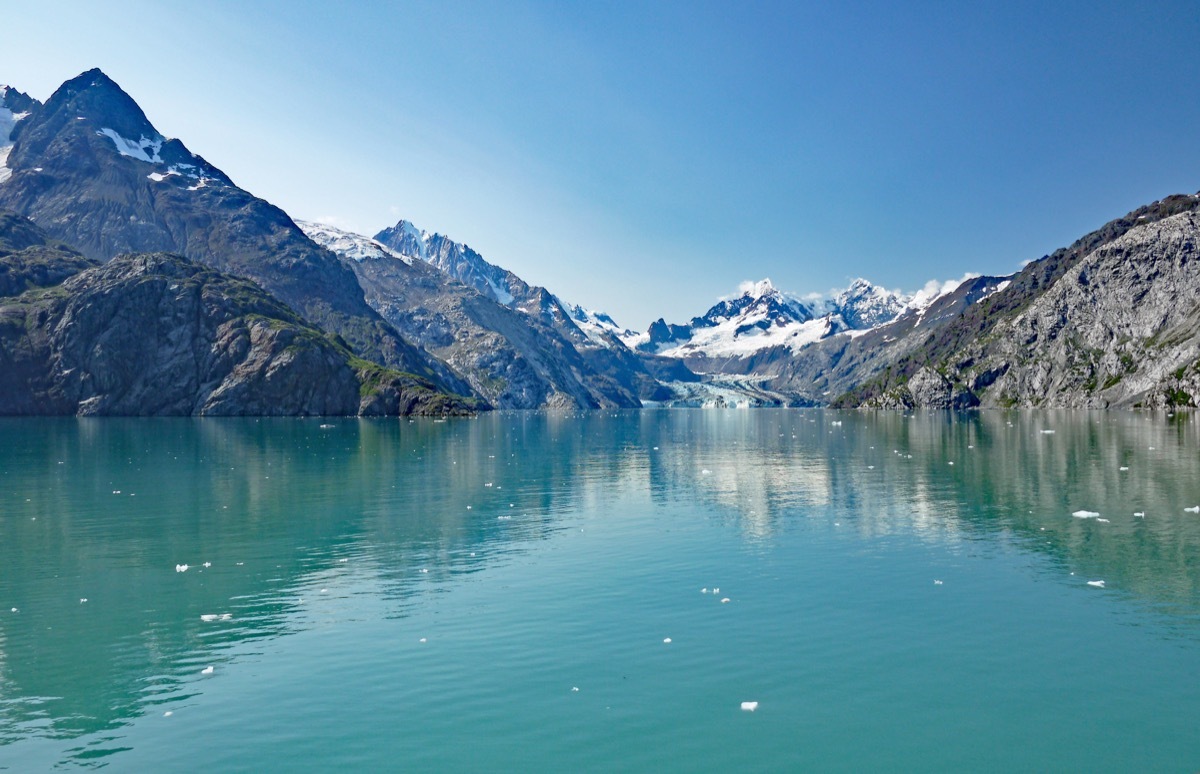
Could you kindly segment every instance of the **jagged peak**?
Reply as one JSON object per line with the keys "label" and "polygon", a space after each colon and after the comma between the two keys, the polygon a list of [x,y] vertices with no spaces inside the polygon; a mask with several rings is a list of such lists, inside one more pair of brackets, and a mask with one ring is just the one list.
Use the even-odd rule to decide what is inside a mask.
{"label": "jagged peak", "polygon": [[740,284],[738,288],[738,297],[759,298],[781,294],[768,277],[758,281],[745,281]]}
{"label": "jagged peak", "polygon": [[46,103],[46,113],[51,114],[63,113],[62,118],[70,120],[84,120],[93,124],[97,130],[107,128],[136,143],[144,138],[152,142],[161,142],[166,140],[153,126],[136,101],[100,69],[93,68],[67,81],[58,88]]}

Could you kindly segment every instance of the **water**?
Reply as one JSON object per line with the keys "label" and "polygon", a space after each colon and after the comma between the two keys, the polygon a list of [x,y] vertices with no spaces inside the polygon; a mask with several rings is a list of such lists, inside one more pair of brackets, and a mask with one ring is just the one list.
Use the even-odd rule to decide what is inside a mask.
{"label": "water", "polygon": [[497,414],[452,421],[0,419],[0,770],[100,767],[112,770],[321,771],[350,769],[655,771],[800,770],[1196,770],[1200,756],[1200,515],[1183,511],[1200,503],[1200,422],[1195,417],[1103,412],[931,414],[676,410],[581,415]]}

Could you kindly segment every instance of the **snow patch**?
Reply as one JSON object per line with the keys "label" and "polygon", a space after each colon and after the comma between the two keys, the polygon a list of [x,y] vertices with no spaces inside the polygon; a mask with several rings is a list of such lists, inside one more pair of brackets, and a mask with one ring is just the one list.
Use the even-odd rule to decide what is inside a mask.
{"label": "snow patch", "polygon": [[[143,136],[136,142],[125,138],[111,128],[102,128],[96,133],[112,140],[118,152],[122,155],[149,163],[162,163],[159,153],[164,141],[161,136],[152,139]],[[146,152],[153,150],[152,154]]]}
{"label": "snow patch", "polygon": [[7,159],[11,150],[11,146],[4,147],[0,147],[0,183],[4,182],[12,175],[12,170],[7,167]]}
{"label": "snow patch", "polygon": [[487,284],[497,301],[503,305],[510,305],[514,301],[514,297],[508,290],[501,287],[489,277],[485,275],[484,278]]}
{"label": "snow patch", "polygon": [[342,230],[330,225],[308,221],[296,220],[296,225],[313,241],[342,257],[357,261],[387,259],[398,259],[411,267],[414,258],[399,253],[368,237]]}

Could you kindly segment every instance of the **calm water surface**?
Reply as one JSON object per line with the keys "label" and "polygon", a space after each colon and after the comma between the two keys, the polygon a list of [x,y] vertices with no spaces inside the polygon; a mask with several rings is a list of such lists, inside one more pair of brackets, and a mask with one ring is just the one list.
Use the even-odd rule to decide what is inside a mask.
{"label": "calm water surface", "polygon": [[580,415],[500,414],[450,421],[262,420],[0,420],[0,770],[103,767],[113,770],[320,771],[352,769],[490,771],[965,770],[1196,771],[1200,761],[1200,514],[1184,510],[1200,504],[1200,421],[1190,415],[1100,412],[943,414],[675,410]]}

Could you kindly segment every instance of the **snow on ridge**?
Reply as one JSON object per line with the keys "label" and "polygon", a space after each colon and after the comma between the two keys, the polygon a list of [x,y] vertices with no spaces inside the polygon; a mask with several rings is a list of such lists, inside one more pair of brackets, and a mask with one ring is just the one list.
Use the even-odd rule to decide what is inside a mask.
{"label": "snow on ridge", "polygon": [[372,259],[394,258],[412,266],[414,259],[391,249],[371,238],[343,230],[327,224],[300,220],[295,220],[296,225],[313,241],[340,256],[357,261]]}
{"label": "snow on ridge", "polygon": [[739,284],[736,295],[723,297],[717,300],[728,300],[745,296],[748,297],[759,298],[773,294],[780,293],[768,277],[758,281],[744,281]]}
{"label": "snow on ridge", "polygon": [[484,275],[485,280],[497,301],[503,305],[510,305],[515,300],[513,295],[506,289],[500,287],[491,277]]}
{"label": "snow on ridge", "polygon": [[594,343],[604,346],[610,346],[607,336],[612,335],[624,342],[629,337],[646,336],[627,329],[621,328],[611,316],[603,312],[585,309],[581,305],[568,303],[556,297],[558,303],[568,314],[577,327]]}
{"label": "snow on ridge", "polygon": [[4,98],[8,87],[3,87],[3,92],[0,92],[0,147],[11,145],[10,140],[11,134],[14,129],[16,124],[28,116],[29,112],[15,113],[5,105]]}
{"label": "snow on ridge", "polygon": [[[161,136],[151,139],[143,135],[139,141],[135,142],[125,138],[111,128],[102,128],[96,133],[110,138],[121,155],[137,159],[149,163],[163,163],[159,153],[165,140]],[[153,149],[153,156],[147,153],[149,149]]]}

